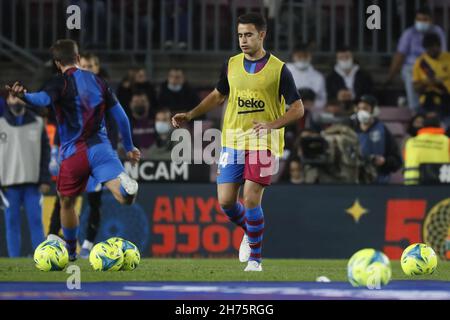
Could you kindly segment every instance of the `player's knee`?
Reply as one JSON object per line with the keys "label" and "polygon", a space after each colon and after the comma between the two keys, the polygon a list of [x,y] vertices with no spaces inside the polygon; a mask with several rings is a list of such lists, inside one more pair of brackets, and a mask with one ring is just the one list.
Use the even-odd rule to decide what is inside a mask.
{"label": "player's knee", "polygon": [[219,204],[221,208],[226,210],[234,208],[234,207],[236,204],[236,199],[228,199],[220,198],[219,196]]}
{"label": "player's knee", "polygon": [[73,197],[61,196],[60,199],[60,203],[61,209],[66,210],[71,209],[74,207],[75,203],[75,198]]}

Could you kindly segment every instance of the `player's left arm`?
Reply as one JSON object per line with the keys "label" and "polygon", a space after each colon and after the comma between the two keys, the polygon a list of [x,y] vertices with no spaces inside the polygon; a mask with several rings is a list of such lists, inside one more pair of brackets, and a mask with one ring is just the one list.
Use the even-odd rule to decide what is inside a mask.
{"label": "player's left arm", "polygon": [[280,81],[280,87],[279,92],[284,98],[287,104],[290,106],[287,112],[281,117],[271,122],[262,122],[254,121],[254,129],[257,133],[260,130],[269,130],[278,129],[282,128],[303,117],[304,113],[304,107],[295,85],[295,83],[291,73],[285,65],[284,65],[281,72]]}
{"label": "player's left arm", "polygon": [[115,95],[105,81],[99,78],[98,80],[103,88],[104,92],[104,97],[107,111],[109,115],[113,117],[119,129],[127,156],[131,163],[133,165],[140,161],[141,155],[139,150],[135,147],[132,139],[131,128],[129,119],[120,103]]}

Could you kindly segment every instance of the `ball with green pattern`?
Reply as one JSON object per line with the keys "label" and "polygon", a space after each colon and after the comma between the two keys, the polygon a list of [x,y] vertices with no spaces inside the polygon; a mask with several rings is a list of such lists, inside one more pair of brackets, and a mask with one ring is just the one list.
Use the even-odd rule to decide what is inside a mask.
{"label": "ball with green pattern", "polygon": [[433,274],[437,266],[437,257],[435,251],[429,246],[423,243],[416,243],[407,247],[403,252],[401,259],[401,265],[402,269],[406,275],[418,275]]}
{"label": "ball with green pattern", "polygon": [[34,255],[34,260],[36,268],[42,271],[59,271],[64,269],[67,265],[69,261],[68,251],[62,243],[58,241],[54,240],[46,240],[39,245],[35,250]]}
{"label": "ball with green pattern", "polygon": [[139,250],[135,244],[130,241],[123,239],[119,237],[114,237],[107,240],[107,242],[117,246],[117,247],[121,248],[124,254],[124,261],[121,270],[128,271],[133,270],[137,268],[140,262],[140,254]]}
{"label": "ball with green pattern", "polygon": [[390,281],[392,272],[390,262],[387,256],[381,252],[371,248],[367,248],[357,251],[350,259],[347,266],[347,274],[349,282],[355,287],[361,287],[378,288],[387,285]]}
{"label": "ball with green pattern", "polygon": [[96,271],[117,271],[121,269],[124,260],[124,256],[122,250],[118,247],[105,241],[96,244],[92,249],[89,256],[89,261],[92,267]]}

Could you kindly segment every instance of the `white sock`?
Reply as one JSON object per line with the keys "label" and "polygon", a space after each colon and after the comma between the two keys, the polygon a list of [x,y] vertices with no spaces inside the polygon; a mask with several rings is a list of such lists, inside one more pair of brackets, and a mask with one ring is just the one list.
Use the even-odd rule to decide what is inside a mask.
{"label": "white sock", "polygon": [[84,240],[83,245],[82,243],[82,248],[85,249],[91,250],[93,246],[93,243],[87,240]]}

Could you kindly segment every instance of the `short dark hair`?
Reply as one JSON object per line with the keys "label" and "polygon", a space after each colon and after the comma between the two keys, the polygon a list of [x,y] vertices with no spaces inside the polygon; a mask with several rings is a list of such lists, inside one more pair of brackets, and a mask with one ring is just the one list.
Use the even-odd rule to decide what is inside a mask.
{"label": "short dark hair", "polygon": [[302,52],[309,53],[311,52],[311,48],[309,44],[307,43],[303,43],[295,46],[293,50],[291,55],[296,54],[294,53]]}
{"label": "short dark hair", "polygon": [[267,29],[267,23],[264,17],[259,13],[254,12],[250,12],[239,16],[237,20],[238,25],[239,24],[253,24],[258,31],[266,31]]}
{"label": "short dark hair", "polygon": [[423,47],[426,49],[436,46],[441,46],[441,41],[439,35],[433,32],[429,32],[425,34],[422,43]]}
{"label": "short dark hair", "polygon": [[426,15],[431,17],[432,11],[431,13],[431,9],[427,6],[423,6],[419,7],[416,11],[416,15],[419,14],[421,14]]}
{"label": "short dark hair", "polygon": [[80,57],[85,59],[88,60],[94,60],[94,61],[98,66],[100,63],[100,61],[98,56],[93,53],[89,52],[85,52],[81,54]]}
{"label": "short dark hair", "polygon": [[349,46],[343,45],[341,45],[337,47],[336,52],[336,53],[343,52],[351,52],[353,51],[351,47]]}
{"label": "short dark hair", "polygon": [[436,116],[433,116],[429,117],[425,117],[424,122],[424,127],[432,127],[439,128],[441,127],[441,123],[438,117]]}
{"label": "short dark hair", "polygon": [[63,65],[68,65],[76,63],[76,58],[79,53],[77,44],[74,40],[68,39],[61,39],[57,40],[50,50],[53,56],[53,60],[57,61]]}

